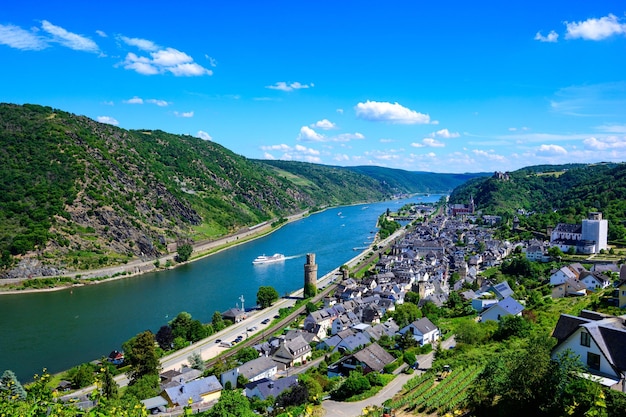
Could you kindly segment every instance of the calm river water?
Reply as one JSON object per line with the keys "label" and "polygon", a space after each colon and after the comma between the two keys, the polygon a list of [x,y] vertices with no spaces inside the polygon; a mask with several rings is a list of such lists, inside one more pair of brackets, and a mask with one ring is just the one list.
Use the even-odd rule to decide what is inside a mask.
{"label": "calm river water", "polygon": [[[147,329],[155,332],[180,312],[185,311],[203,322],[209,322],[214,311],[222,311],[241,304],[239,297],[243,295],[246,309],[256,304],[256,294],[259,286],[273,286],[282,296],[303,287],[305,253],[315,253],[319,278],[357,255],[353,248],[366,246],[375,229],[377,217],[388,208],[393,211],[409,202],[438,202],[439,194],[398,200],[330,209],[288,224],[271,234],[174,269],[88,286],[53,292],[0,296],[0,373],[7,369],[13,370],[21,381],[30,381],[35,373],[41,373],[43,367],[54,373],[106,355],[136,334]],[[284,263],[254,266],[251,261],[260,254],[284,253],[287,259]]]}

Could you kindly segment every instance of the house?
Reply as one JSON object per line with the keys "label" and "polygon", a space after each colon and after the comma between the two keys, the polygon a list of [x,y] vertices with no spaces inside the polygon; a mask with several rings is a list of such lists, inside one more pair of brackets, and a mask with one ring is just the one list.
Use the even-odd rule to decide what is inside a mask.
{"label": "house", "polygon": [[356,351],[366,345],[371,341],[369,334],[362,332],[358,332],[346,337],[345,337],[335,346],[334,350],[338,350],[342,352],[352,352]]}
{"label": "house", "polygon": [[116,350],[115,350],[111,352],[107,358],[107,361],[114,365],[119,366],[117,365],[122,365],[124,361],[124,353]]}
{"label": "house", "polygon": [[539,241],[531,241],[525,251],[526,257],[529,261],[548,262],[551,258],[547,255],[547,251],[543,242]]}
{"label": "house", "polygon": [[487,320],[499,321],[501,317],[511,315],[520,316],[524,308],[522,305],[511,297],[508,297],[489,307],[485,312],[481,313],[481,321],[489,321]]}
{"label": "house", "polygon": [[350,328],[356,325],[361,323],[358,317],[355,313],[351,312],[347,312],[338,316],[336,320],[333,321],[331,330],[331,334],[336,334],[342,331]]}
{"label": "house", "polygon": [[607,288],[611,283],[611,279],[607,276],[599,272],[583,272],[580,277],[579,281],[584,284],[586,288],[590,291],[595,292]]}
{"label": "house", "polygon": [[580,273],[579,271],[570,265],[568,266],[564,266],[559,269],[551,274],[550,279],[550,284],[554,286],[555,285],[559,285],[565,283],[569,279],[578,280]]}
{"label": "house", "polygon": [[282,339],[279,347],[273,355],[273,360],[278,363],[279,369],[282,370],[289,368],[299,363],[305,363],[311,356],[312,351],[310,346],[300,335],[292,340],[286,341]]}
{"label": "house", "polygon": [[306,331],[316,334],[320,338],[324,338],[330,331],[333,322],[337,316],[335,311],[331,308],[315,311],[309,314],[305,319],[303,324]]}
{"label": "house", "polygon": [[481,312],[494,305],[499,302],[498,301],[498,300],[494,298],[488,299],[481,298],[477,298],[472,300],[471,304],[472,308],[478,312]]}
{"label": "house", "polygon": [[277,363],[269,357],[263,356],[247,362],[235,368],[221,374],[220,379],[222,385],[225,386],[228,381],[234,389],[237,385],[237,378],[240,375],[250,382],[252,382],[266,378],[271,379],[275,376],[278,370]]}
{"label": "house", "polygon": [[246,384],[243,394],[249,398],[256,397],[263,401],[270,397],[277,398],[282,392],[295,386],[298,382],[297,376],[293,375],[275,380],[265,378]]}
{"label": "house", "polygon": [[191,404],[202,403],[208,403],[219,399],[223,388],[215,376],[211,376],[187,382],[178,386],[167,388],[160,394],[167,402],[169,407],[184,406],[188,405],[191,399]]}
{"label": "house", "polygon": [[202,371],[193,368],[187,367],[183,367],[180,372],[175,370],[169,370],[164,372],[160,374],[160,385],[162,389],[164,389],[175,386],[178,386],[192,380],[196,379],[202,375]]}
{"label": "house", "polygon": [[385,366],[393,362],[395,358],[376,343],[372,343],[372,344],[351,355],[343,358],[339,363],[332,367],[329,367],[330,374],[347,374],[358,367],[363,368],[363,375],[373,371],[382,372]]}
{"label": "house", "polygon": [[560,284],[553,286],[551,294],[552,298],[562,298],[568,296],[585,296],[587,293],[587,289],[585,285],[579,281],[574,279],[567,279],[566,281]]}
{"label": "house", "polygon": [[583,310],[578,317],[562,313],[551,336],[557,338],[557,343],[552,352],[552,356],[556,357],[566,351],[570,351],[579,357],[582,363],[586,366],[588,373],[583,374],[584,377],[595,380],[604,385],[626,393],[626,316],[614,316],[602,314],[587,310]]}
{"label": "house", "polygon": [[145,407],[149,414],[156,414],[160,413],[165,412],[168,404],[168,401],[161,396],[157,396],[146,399],[140,401]]}
{"label": "house", "polygon": [[247,318],[245,311],[242,310],[236,307],[228,310],[222,313],[222,318],[225,320],[229,320],[234,323],[237,323]]}
{"label": "house", "polygon": [[494,292],[498,300],[502,300],[513,295],[513,291],[510,287],[508,283],[509,282],[504,281],[493,285],[489,288],[489,291]]}
{"label": "house", "polygon": [[426,344],[431,343],[431,344],[440,338],[440,331],[429,319],[425,317],[411,323],[400,330],[400,334],[405,334],[403,333],[409,332],[413,335],[414,339],[422,346]]}

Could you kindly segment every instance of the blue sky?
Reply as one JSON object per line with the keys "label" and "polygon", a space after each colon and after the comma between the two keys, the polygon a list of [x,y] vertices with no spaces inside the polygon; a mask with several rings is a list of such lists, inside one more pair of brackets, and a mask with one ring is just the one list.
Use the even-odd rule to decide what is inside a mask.
{"label": "blue sky", "polygon": [[622,1],[526,1],[522,2],[322,1],[221,2],[207,1],[148,1],[69,2],[24,0],[7,2],[0,11],[0,102],[43,104],[129,129],[156,129],[210,139],[248,158],[298,160],[339,166],[374,165],[417,171],[448,172],[509,171],[530,165],[579,162],[626,161],[626,3]]}

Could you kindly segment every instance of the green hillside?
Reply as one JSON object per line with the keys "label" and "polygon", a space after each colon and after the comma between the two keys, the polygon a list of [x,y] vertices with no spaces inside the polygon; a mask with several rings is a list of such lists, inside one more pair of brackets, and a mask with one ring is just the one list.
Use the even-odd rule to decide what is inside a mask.
{"label": "green hillside", "polygon": [[427,177],[438,185],[429,188],[424,180],[412,180],[413,174],[398,170],[375,169],[366,167],[352,169],[297,162],[251,160],[236,154],[216,143],[185,135],[177,135],[155,130],[126,130],[52,108],[35,105],[0,104],[0,276],[24,258],[36,259],[41,263],[63,270],[79,270],[123,263],[135,257],[153,258],[168,252],[169,244],[217,238],[259,223],[318,207],[388,199],[398,193],[451,189],[461,178],[445,185],[435,179],[441,174],[431,174]]}
{"label": "green hillside", "polygon": [[473,179],[455,189],[450,198],[451,203],[467,203],[472,196],[477,209],[487,213],[500,215],[509,220],[517,213],[522,228],[545,232],[546,228],[559,222],[578,223],[592,211],[600,211],[609,222],[609,240],[618,243],[623,243],[626,236],[626,164],[604,163],[600,164],[576,164],[552,166],[546,165],[530,167],[509,173],[508,180],[494,177]]}

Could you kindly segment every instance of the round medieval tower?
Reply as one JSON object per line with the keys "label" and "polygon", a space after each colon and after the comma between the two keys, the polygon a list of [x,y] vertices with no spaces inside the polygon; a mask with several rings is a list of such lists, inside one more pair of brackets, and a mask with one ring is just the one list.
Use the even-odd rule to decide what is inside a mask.
{"label": "round medieval tower", "polygon": [[315,253],[308,253],[306,256],[307,260],[304,266],[304,298],[312,297],[316,294],[317,290],[316,284],[317,282],[317,273],[318,267],[315,261]]}

